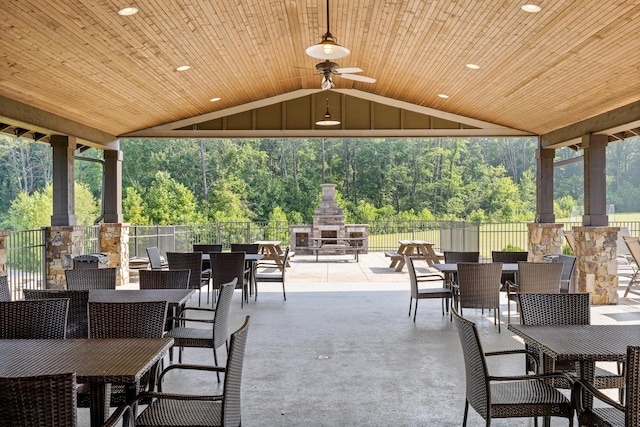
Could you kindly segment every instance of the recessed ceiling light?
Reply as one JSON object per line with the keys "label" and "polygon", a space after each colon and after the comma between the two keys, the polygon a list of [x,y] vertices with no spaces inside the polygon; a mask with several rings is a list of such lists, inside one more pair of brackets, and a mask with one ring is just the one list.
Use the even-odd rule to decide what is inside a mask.
{"label": "recessed ceiling light", "polygon": [[215,98],[211,98],[210,101],[211,102],[216,102],[220,100],[222,98],[218,97],[213,97]]}
{"label": "recessed ceiling light", "polygon": [[437,96],[444,99],[448,99],[449,97],[448,95],[444,94],[440,93],[442,94],[438,94]]}
{"label": "recessed ceiling light", "polygon": [[180,66],[175,69],[178,71],[185,71],[190,69],[191,67],[188,65],[182,65],[184,66]]}
{"label": "recessed ceiling light", "polygon": [[120,9],[118,12],[119,15],[124,16],[130,16],[135,15],[139,11],[137,8],[133,7],[127,7]]}
{"label": "recessed ceiling light", "polygon": [[480,66],[475,64],[469,63],[467,64],[466,65],[467,68],[475,70],[480,69]]}
{"label": "recessed ceiling light", "polygon": [[541,7],[537,5],[533,4],[526,4],[521,6],[521,10],[531,13],[537,13],[541,11]]}

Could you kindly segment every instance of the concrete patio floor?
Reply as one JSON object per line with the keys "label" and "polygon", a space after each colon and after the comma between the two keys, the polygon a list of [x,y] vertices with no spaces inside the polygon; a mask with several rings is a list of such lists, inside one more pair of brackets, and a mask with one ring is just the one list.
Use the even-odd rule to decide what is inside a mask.
{"label": "concrete patio floor", "polygon": [[[287,301],[283,301],[280,284],[261,284],[257,303],[252,300],[241,309],[239,290],[235,294],[231,312],[230,329],[234,330],[242,324],[245,316],[251,316],[242,385],[243,426],[458,426],[462,424],[465,385],[463,361],[456,329],[448,316],[441,316],[440,300],[421,300],[415,324],[408,315],[409,281],[407,271],[395,272],[381,251],[360,256],[358,264],[349,256],[322,256],[316,264],[314,256],[295,256],[287,273]],[[502,332],[493,324],[493,313],[465,309],[465,316],[477,323],[485,351],[523,347],[522,343],[509,332],[506,324],[507,306],[504,297],[501,308]],[[640,324],[640,296],[634,295],[615,306],[593,306],[592,323],[611,323]],[[188,373],[165,380],[165,391],[209,394],[220,391],[214,377],[206,377],[199,373]],[[522,373],[524,363],[520,356],[490,358],[489,370],[494,375]],[[184,363],[214,364],[210,350],[186,349]],[[532,420],[507,419],[492,422],[497,426],[531,426]],[[484,425],[483,419],[471,408],[468,426]],[[566,420],[552,419],[552,425],[567,425]],[[426,263],[417,263],[418,270],[426,271]],[[198,305],[196,296],[189,305]],[[624,294],[625,286],[620,286],[620,295]],[[224,361],[224,349],[218,355]]]}

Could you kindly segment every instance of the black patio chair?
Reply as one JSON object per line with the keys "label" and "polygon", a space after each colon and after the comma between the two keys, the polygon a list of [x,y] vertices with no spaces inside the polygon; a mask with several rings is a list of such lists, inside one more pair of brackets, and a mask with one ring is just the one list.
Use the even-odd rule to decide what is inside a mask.
{"label": "black patio chair", "polygon": [[88,338],[88,312],[87,314],[89,295],[90,290],[61,290],[47,289],[43,290],[23,289],[23,294],[26,300],[51,299],[69,299],[69,305],[66,332],[66,338]]}
{"label": "black patio chair", "polygon": [[0,302],[0,339],[64,339],[66,335],[66,327],[69,303],[69,299],[43,299],[41,300],[27,300]]}

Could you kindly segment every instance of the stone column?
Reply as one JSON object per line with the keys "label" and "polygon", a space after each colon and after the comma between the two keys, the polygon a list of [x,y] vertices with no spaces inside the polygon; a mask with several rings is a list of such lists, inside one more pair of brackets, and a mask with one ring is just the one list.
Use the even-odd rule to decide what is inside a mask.
{"label": "stone column", "polygon": [[7,275],[7,246],[6,242],[10,232],[6,230],[0,230],[0,276]]}
{"label": "stone column", "polygon": [[78,226],[54,226],[50,227],[45,227],[46,263],[46,287],[49,289],[66,289],[65,270],[73,268],[73,257],[83,254],[84,231],[86,227]]}
{"label": "stone column", "polygon": [[618,304],[618,299],[617,250],[617,236],[620,228],[604,226],[595,227],[591,226],[572,227],[576,245],[576,255],[577,259],[576,274],[577,278],[576,291],[591,293],[591,304]]}
{"label": "stone column", "polygon": [[528,253],[528,262],[543,262],[543,255],[555,254],[558,255],[562,254],[562,249],[564,241],[563,224],[557,223],[528,223],[528,238],[529,242]]}
{"label": "stone column", "polygon": [[100,225],[100,252],[104,254],[108,255],[108,267],[117,269],[117,286],[123,285],[129,283],[129,236],[130,224],[126,223],[109,223]]}

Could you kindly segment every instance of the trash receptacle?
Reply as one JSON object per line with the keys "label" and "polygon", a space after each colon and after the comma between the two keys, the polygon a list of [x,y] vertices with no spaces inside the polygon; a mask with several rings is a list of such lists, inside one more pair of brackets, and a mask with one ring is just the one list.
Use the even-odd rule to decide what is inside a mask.
{"label": "trash receptacle", "polygon": [[74,269],[85,269],[108,268],[108,256],[104,254],[98,253],[94,253],[92,254],[88,254],[75,257],[74,262]]}

